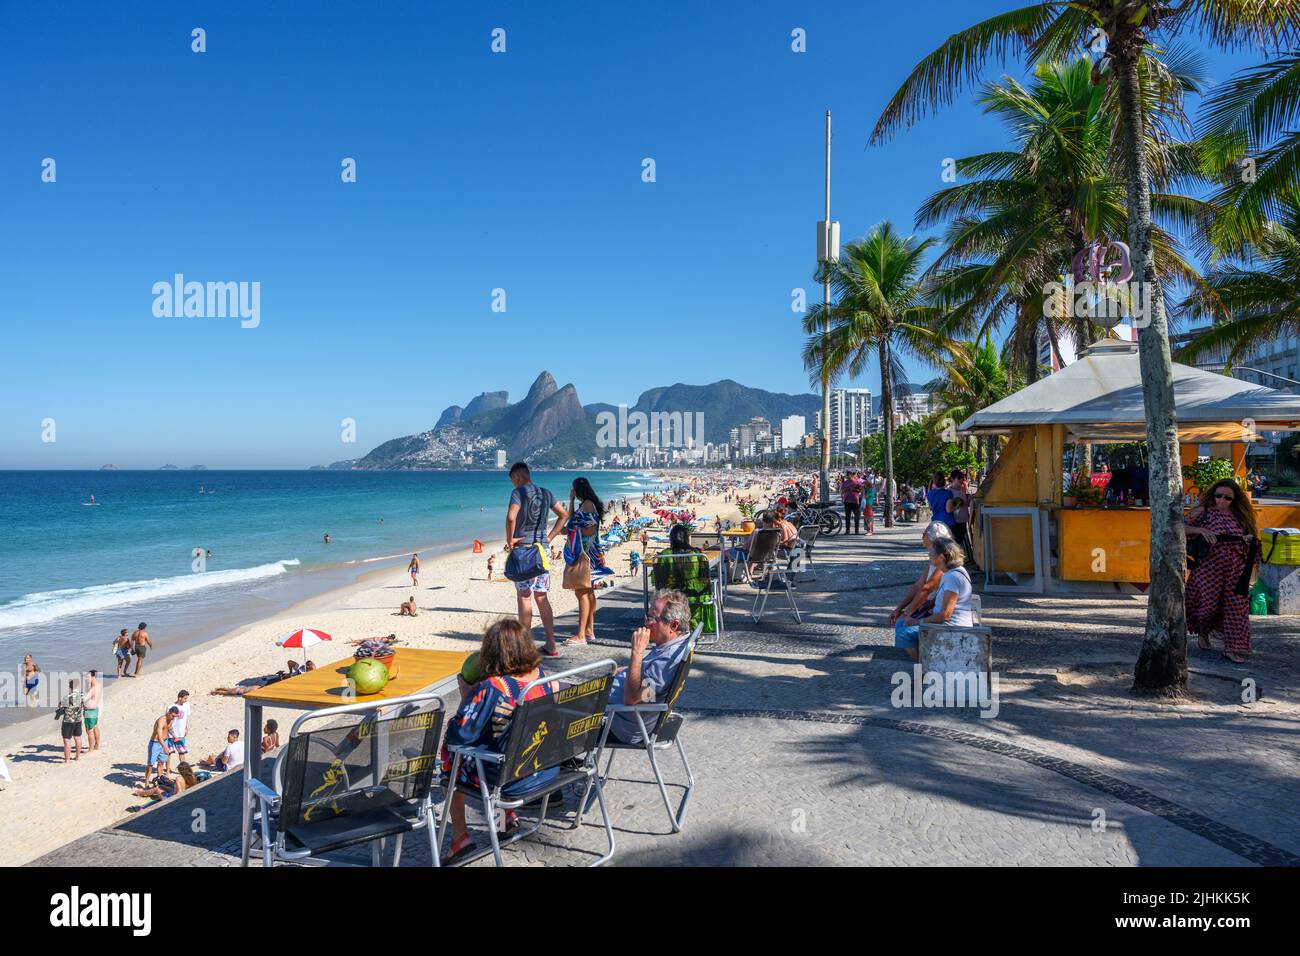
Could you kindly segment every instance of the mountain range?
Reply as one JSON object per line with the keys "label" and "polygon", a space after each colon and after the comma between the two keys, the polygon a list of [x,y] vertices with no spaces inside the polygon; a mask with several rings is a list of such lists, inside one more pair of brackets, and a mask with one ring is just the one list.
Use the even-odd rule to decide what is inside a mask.
{"label": "mountain range", "polygon": [[[511,403],[507,391],[484,391],[463,406],[453,405],[443,410],[430,430],[384,442],[359,459],[331,464],[330,469],[409,470],[495,465],[497,449],[504,449],[509,462],[526,459],[536,467],[567,467],[633,450],[627,447],[602,448],[597,445],[598,417],[603,411],[618,417],[618,406],[600,403],[583,406],[573,383],[560,387],[549,371],[541,372],[522,401]],[[761,415],[777,426],[783,417],[802,414],[810,431],[821,402],[817,395],[775,393],[747,387],[729,379],[706,385],[677,384],[646,390],[628,411],[629,418],[636,412],[690,415],[703,414],[703,442],[726,443],[731,429]]]}

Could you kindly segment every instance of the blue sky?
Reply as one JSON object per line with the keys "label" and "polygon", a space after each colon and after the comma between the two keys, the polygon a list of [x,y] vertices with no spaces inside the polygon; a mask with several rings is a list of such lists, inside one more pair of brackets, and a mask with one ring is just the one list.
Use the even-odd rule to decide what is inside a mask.
{"label": "blue sky", "polygon": [[[847,242],[884,218],[910,230],[918,202],[941,186],[941,160],[1002,146],[1002,129],[979,114],[968,98],[882,147],[865,147],[873,121],[912,65],[954,30],[1012,5],[1004,0],[933,0],[926,4],[729,2],[704,4],[516,3],[9,3],[0,7],[0,216],[0,323],[0,468],[124,466],[301,467],[360,455],[382,441],[430,427],[443,407],[498,388],[519,399],[542,368],[577,386],[583,402],[629,403],[650,386],[731,379],[778,391],[808,391],[791,289],[821,295],[812,278],[816,222],[822,215],[823,113],[834,111],[833,208]],[[235,318],[155,318],[152,287],[179,272],[189,280],[260,282],[260,326],[244,330]],[[1216,81],[1252,58],[1212,56]],[[357,160],[357,183],[340,182],[343,157]],[[206,29],[207,53],[191,52],[192,28]],[[791,52],[792,29],[806,30],[807,53]],[[342,442],[341,419],[356,420],[356,444]],[[57,182],[41,182],[43,158],[57,161]],[[491,52],[493,28],[505,29],[506,53]],[[491,311],[494,288],[506,290],[506,312]],[[657,182],[641,181],[644,158],[655,160]],[[54,419],[57,441],[42,442],[42,420]]]}

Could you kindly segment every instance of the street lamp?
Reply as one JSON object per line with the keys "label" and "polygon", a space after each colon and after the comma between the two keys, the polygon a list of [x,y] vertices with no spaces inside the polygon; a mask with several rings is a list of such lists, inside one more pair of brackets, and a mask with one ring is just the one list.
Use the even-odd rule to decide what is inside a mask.
{"label": "street lamp", "polygon": [[[823,270],[822,390],[822,402],[820,484],[820,501],[827,504],[829,497],[830,437],[830,384],[826,366],[826,347],[829,330],[829,320],[827,312],[829,301],[829,276]],[[824,266],[839,259],[840,223],[831,219],[830,189],[831,137],[831,112],[827,109],[825,136],[825,210],[824,219],[818,223],[817,261]]]}

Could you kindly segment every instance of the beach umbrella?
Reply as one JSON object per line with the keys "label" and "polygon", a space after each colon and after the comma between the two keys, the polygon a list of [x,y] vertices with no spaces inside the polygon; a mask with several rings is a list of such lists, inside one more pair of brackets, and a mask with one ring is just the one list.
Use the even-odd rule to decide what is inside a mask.
{"label": "beach umbrella", "polygon": [[300,628],[284,638],[276,642],[278,646],[288,649],[306,649],[323,642],[332,640],[331,635],[319,630],[307,628]]}

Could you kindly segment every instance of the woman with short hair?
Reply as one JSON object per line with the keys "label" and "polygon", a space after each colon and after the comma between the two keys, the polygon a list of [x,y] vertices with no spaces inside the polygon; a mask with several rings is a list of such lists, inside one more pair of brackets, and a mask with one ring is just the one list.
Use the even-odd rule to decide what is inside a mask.
{"label": "woman with short hair", "polygon": [[972,599],[973,589],[970,577],[964,566],[963,548],[949,535],[932,538],[930,563],[933,573],[939,574],[932,605],[924,607],[895,623],[895,646],[903,648],[914,661],[919,660],[919,633],[921,624],[947,624],[957,627],[968,627],[974,624]]}

